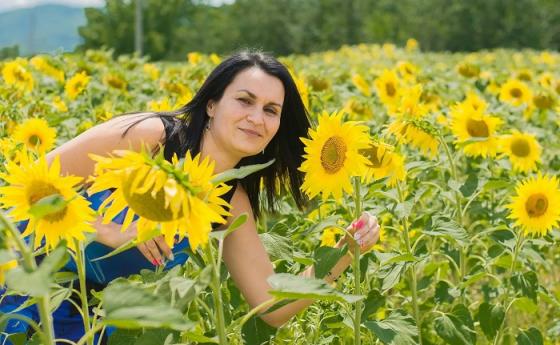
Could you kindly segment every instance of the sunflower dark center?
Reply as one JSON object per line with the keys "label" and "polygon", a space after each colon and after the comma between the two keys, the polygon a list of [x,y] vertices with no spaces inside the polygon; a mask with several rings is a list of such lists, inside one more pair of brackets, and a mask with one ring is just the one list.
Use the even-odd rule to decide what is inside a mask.
{"label": "sunflower dark center", "polygon": [[513,140],[510,147],[513,154],[518,157],[526,157],[530,154],[531,150],[528,142],[524,139],[517,139]]}
{"label": "sunflower dark center", "polygon": [[477,120],[469,119],[467,123],[467,130],[470,136],[473,137],[488,137],[489,135],[489,130],[488,126],[484,120]]}
{"label": "sunflower dark center", "polygon": [[38,135],[34,134],[29,137],[28,141],[31,146],[36,146],[40,144],[41,143],[41,139]]}
{"label": "sunflower dark center", "polygon": [[[28,200],[29,204],[32,205],[44,198],[53,195],[57,194],[61,194],[60,190],[55,187],[52,184],[38,181],[32,183],[29,189]],[[52,223],[59,221],[64,218],[67,212],[67,207],[65,207],[57,212],[51,213],[41,218]]]}
{"label": "sunflower dark center", "polygon": [[395,96],[396,92],[396,90],[395,85],[391,82],[387,82],[385,85],[387,95],[389,95],[391,97]]}
{"label": "sunflower dark center", "polygon": [[548,200],[545,195],[541,193],[533,194],[527,199],[525,204],[525,208],[528,214],[531,218],[539,217],[546,213],[548,206]]}
{"label": "sunflower dark center", "polygon": [[346,144],[342,138],[338,136],[332,136],[326,141],[321,150],[321,164],[325,170],[329,174],[334,174],[338,172],[344,165],[346,158],[347,147]]}
{"label": "sunflower dark center", "polygon": [[[123,190],[123,195],[129,206],[137,215],[146,219],[156,222],[167,222],[179,218],[183,211],[179,211],[178,216],[174,217],[170,207],[165,207],[165,193],[163,189],[158,190],[152,197],[153,187],[144,193],[135,193],[132,189],[132,184],[137,174],[137,170],[129,175],[122,185]],[[143,181],[138,185],[142,186]]]}
{"label": "sunflower dark center", "polygon": [[510,95],[515,98],[521,98],[521,97],[523,94],[523,92],[518,88],[512,88],[510,91]]}

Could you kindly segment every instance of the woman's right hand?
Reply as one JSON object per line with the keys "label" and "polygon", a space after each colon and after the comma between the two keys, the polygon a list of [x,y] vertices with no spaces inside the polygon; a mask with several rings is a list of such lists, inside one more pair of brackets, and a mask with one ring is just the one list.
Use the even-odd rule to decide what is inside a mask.
{"label": "woman's right hand", "polygon": [[[107,224],[102,224],[102,217],[98,217],[98,218],[93,225],[97,230],[97,234],[96,241],[112,248],[118,248],[136,237],[137,233],[137,222],[132,222],[130,226],[123,232],[121,230],[121,225],[116,223],[111,222]],[[163,236],[157,236],[157,237],[141,243],[136,246],[142,254],[155,266],[164,264],[164,256],[170,260],[174,259],[172,251],[165,242]]]}

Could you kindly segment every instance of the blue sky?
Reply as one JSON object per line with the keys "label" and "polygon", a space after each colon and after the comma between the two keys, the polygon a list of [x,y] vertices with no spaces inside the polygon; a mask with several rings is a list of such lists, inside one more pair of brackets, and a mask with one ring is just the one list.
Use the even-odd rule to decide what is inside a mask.
{"label": "blue sky", "polygon": [[[45,4],[63,4],[71,6],[82,7],[104,6],[106,0],[0,0],[0,12],[5,12],[11,10],[22,8],[27,8]],[[231,3],[235,0],[208,0],[205,2],[217,5],[225,3]]]}
{"label": "blue sky", "polygon": [[47,4],[63,4],[72,6],[81,7],[102,6],[105,2],[105,0],[0,0],[0,12],[5,12],[11,10],[22,8],[26,8],[33,7],[38,5]]}

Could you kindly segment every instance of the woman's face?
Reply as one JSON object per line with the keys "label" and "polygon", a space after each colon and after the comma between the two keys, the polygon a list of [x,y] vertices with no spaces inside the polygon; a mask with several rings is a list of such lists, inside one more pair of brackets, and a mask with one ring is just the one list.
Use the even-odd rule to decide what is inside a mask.
{"label": "woman's face", "polygon": [[285,92],[282,82],[277,78],[268,74],[257,67],[251,67],[238,73],[226,88],[222,97],[218,102],[210,101],[207,106],[207,112],[211,119],[208,133],[212,136],[214,143],[222,150],[229,151],[234,155],[241,158],[258,154],[266,147],[279,129],[282,106]]}

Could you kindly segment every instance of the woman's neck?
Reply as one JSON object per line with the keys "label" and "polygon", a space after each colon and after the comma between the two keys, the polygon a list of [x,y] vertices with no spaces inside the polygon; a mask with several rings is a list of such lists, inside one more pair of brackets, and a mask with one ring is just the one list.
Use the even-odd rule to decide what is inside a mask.
{"label": "woman's neck", "polygon": [[215,165],[214,174],[218,174],[230,169],[234,168],[238,163],[241,159],[234,156],[229,152],[219,147],[214,139],[212,135],[209,131],[205,130],[202,137],[200,147],[201,159],[208,157],[215,161]]}

